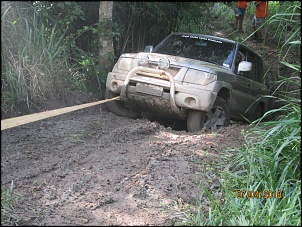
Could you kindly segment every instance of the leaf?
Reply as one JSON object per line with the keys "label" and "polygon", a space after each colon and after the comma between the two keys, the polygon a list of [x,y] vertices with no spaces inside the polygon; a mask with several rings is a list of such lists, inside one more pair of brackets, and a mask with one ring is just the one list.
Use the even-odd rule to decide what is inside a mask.
{"label": "leaf", "polygon": [[283,61],[279,62],[282,63],[284,65],[297,71],[300,71],[301,70],[301,66],[291,64],[287,62]]}
{"label": "leaf", "polygon": [[301,41],[299,40],[295,41],[292,41],[288,43],[290,44],[294,44],[295,45],[296,44],[301,45]]}

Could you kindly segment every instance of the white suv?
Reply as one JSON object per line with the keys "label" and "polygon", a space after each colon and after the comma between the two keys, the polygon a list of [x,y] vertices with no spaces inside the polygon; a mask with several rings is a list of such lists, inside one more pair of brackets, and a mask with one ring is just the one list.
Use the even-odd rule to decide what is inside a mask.
{"label": "white suv", "polygon": [[267,86],[263,83],[264,71],[262,58],[256,53],[247,47],[235,41],[212,36],[188,33],[172,33],[155,47],[147,46],[144,52],[122,54],[111,72],[107,75],[105,98],[120,96],[121,100],[112,101],[107,103],[108,110],[118,115],[133,118],[138,118],[142,112],[149,112],[160,117],[172,119],[187,119],[187,131],[198,131],[205,127],[214,130],[229,125],[230,119],[237,120],[254,120],[262,116],[267,109],[267,97],[268,91]]}

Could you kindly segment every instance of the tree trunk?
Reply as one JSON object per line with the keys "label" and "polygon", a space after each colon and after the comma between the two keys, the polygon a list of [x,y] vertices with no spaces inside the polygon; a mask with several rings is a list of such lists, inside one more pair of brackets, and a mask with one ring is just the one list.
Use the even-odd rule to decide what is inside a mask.
{"label": "tree trunk", "polygon": [[[112,17],[113,1],[100,1],[99,14],[100,30],[99,34],[99,38],[100,50],[99,50],[101,69],[101,77],[103,78],[107,76],[108,72],[112,69],[114,61],[113,37],[112,32]],[[101,95],[103,98],[103,93],[101,90]]]}

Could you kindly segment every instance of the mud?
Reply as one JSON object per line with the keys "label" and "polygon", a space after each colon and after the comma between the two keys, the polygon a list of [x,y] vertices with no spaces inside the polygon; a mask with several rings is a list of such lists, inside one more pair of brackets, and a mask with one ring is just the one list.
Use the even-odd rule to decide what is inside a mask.
{"label": "mud", "polygon": [[182,124],[176,124],[153,121],[144,118],[135,120],[116,116],[106,110],[105,105],[102,105],[81,110],[21,126],[1,131],[1,188],[13,188],[13,195],[17,200],[9,214],[1,220],[1,225],[103,225],[107,226],[116,225],[159,225],[163,226],[172,225],[180,219],[175,206],[181,204],[195,205],[200,191],[198,182],[208,180],[204,177],[207,172],[204,166],[214,158],[219,159],[222,150],[240,146],[243,138],[241,131],[247,126],[243,124],[232,124],[228,127],[214,133],[205,131],[193,133],[186,132]]}

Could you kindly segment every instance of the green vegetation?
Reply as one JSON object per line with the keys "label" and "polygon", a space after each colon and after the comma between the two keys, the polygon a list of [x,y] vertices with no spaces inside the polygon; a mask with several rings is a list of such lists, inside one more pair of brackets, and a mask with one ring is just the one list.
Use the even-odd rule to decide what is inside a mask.
{"label": "green vegetation", "polygon": [[16,195],[13,195],[13,186],[14,188],[13,181],[12,180],[10,187],[10,189],[5,189],[1,188],[1,225],[9,225],[9,223],[12,223],[8,220],[15,220],[16,218],[16,217],[12,215],[12,211],[14,208],[15,203],[17,199]]}
{"label": "green vegetation", "polygon": [[[183,213],[182,225],[301,225],[301,165],[300,161],[301,121],[301,99],[300,95],[301,83],[301,54],[300,50],[301,42],[301,3],[297,1],[269,1],[269,14],[263,28],[265,32],[266,42],[275,47],[271,51],[277,58],[267,66],[268,83],[273,83],[271,97],[278,107],[265,114],[275,116],[271,121],[256,120],[245,133],[245,142],[240,149],[227,150],[223,153],[220,160],[215,159],[205,167],[209,170],[208,181],[200,182],[200,198],[197,202],[197,208],[192,210],[187,209]],[[29,110],[37,111],[43,101],[63,96],[66,91],[75,89],[87,92],[100,93],[104,85],[107,73],[102,66],[103,59],[99,59],[99,51],[100,47],[98,34],[102,32],[98,23],[98,2],[7,2],[1,1],[1,109],[2,117],[9,117],[22,114]],[[117,59],[121,53],[141,51],[145,45],[155,45],[171,32],[178,31],[194,32],[215,35],[214,22],[216,29],[225,29],[227,38],[247,43],[253,32],[251,23],[247,23],[244,35],[232,32],[233,17],[233,3],[215,2],[114,2],[112,27],[113,31],[115,52],[113,58]],[[12,190],[1,189],[1,212],[6,215],[12,207],[13,201]],[[262,198],[237,198],[243,191],[254,191],[254,197],[262,194]],[[255,11],[251,1],[247,9],[245,20],[249,21]],[[269,72],[274,65],[277,69],[274,82],[270,81]],[[264,190],[272,191],[271,195],[279,198],[264,198]],[[266,57],[273,56],[268,52]],[[217,179],[219,185],[213,183]],[[259,49],[261,55],[264,49]]]}
{"label": "green vegetation", "polygon": [[[98,13],[98,7],[92,7],[95,2],[85,6],[86,3],[66,2],[59,2],[55,3],[47,2],[1,2],[1,67],[2,71],[1,78],[2,85],[1,94],[1,110],[2,116],[14,116],[23,114],[29,111],[40,111],[42,107],[42,103],[48,100],[64,96],[65,92],[69,90],[78,90],[86,92],[98,92],[100,88],[101,83],[104,83],[105,73],[102,80],[100,74],[101,68],[98,57],[97,36],[98,31],[96,22],[88,17],[94,14],[97,19]],[[90,14],[85,13],[83,9],[90,10]],[[89,20],[89,26],[86,26],[84,22]],[[89,41],[89,47],[85,44]]]}
{"label": "green vegetation", "polygon": [[5,189],[1,189],[1,212],[2,210],[4,211],[9,209],[12,208],[13,200],[12,195],[12,191],[10,190]]}
{"label": "green vegetation", "polygon": [[[103,64],[107,60],[99,58],[99,52],[102,47],[99,41],[100,35],[106,33],[99,22],[99,2],[51,2],[47,1],[17,2],[2,1],[1,6],[1,67],[2,71],[1,78],[2,85],[1,90],[1,108],[2,118],[10,117],[43,110],[43,103],[50,99],[64,97],[65,92],[69,90],[78,90],[88,93],[92,93],[101,98],[109,66]],[[171,32],[178,31],[194,32],[215,35],[216,30],[224,30],[228,38],[246,42],[246,35],[237,34],[232,31],[232,25],[234,17],[232,3],[212,2],[113,2],[113,21],[108,24],[112,29],[114,52],[110,57],[111,61],[118,58],[122,53],[142,51],[146,45],[156,45]],[[270,38],[269,42],[279,47],[290,38],[298,37],[300,33],[300,23],[296,16],[299,12],[300,2],[284,2],[272,1],[269,6],[269,17],[273,18],[265,25],[266,34],[270,31],[274,31],[274,34],[269,34]],[[246,15],[246,21],[250,20],[254,12],[254,5],[249,2]],[[285,46],[283,52],[288,56],[296,49]],[[246,31],[252,31],[251,23],[246,22]],[[283,23],[278,23],[281,19]]]}
{"label": "green vegetation", "polygon": [[292,225],[297,226],[301,225],[301,159],[300,155],[301,143],[301,100],[297,99],[290,99],[288,104],[279,109],[273,110],[270,112],[281,111],[282,113],[278,118],[273,121],[263,122],[256,121],[251,125],[250,129],[244,132],[245,138],[245,142],[240,149],[226,150],[222,155],[222,159],[210,167],[207,165],[206,169],[216,167],[213,176],[215,178],[219,178],[220,186],[218,190],[213,188],[213,184],[209,182],[199,182],[202,185],[200,199],[205,197],[212,202],[208,206],[203,202],[198,201],[196,210],[190,215],[187,214],[183,224],[188,225],[258,225]]}
{"label": "green vegetation", "polygon": [[[181,225],[220,225],[224,226],[231,225],[262,225],[280,225],[301,226],[301,220],[301,99],[300,95],[301,83],[301,67],[300,62],[290,57],[292,50],[297,50],[297,46],[301,46],[300,27],[300,18],[298,21],[296,16],[300,17],[301,3],[295,3],[285,8],[284,13],[275,14],[267,20],[266,26],[276,27],[274,36],[278,50],[278,63],[290,71],[292,75],[279,75],[275,85],[276,89],[272,93],[270,98],[280,103],[279,107],[269,111],[261,118],[251,123],[248,129],[242,132],[246,140],[240,148],[227,150],[222,153],[221,159],[207,164],[205,168],[212,181],[200,181],[200,195],[195,209],[187,209],[183,214]],[[269,115],[275,116],[269,121],[262,120]],[[219,181],[219,189],[211,182]],[[277,7],[275,2],[270,2],[271,6]],[[284,2],[281,7],[286,7]]]}
{"label": "green vegetation", "polygon": [[91,92],[101,98],[108,70],[112,66],[103,64],[107,60],[98,56],[102,47],[98,39],[107,32],[106,27],[111,27],[114,40],[115,53],[108,57],[112,60],[118,58],[121,53],[142,50],[146,44],[156,44],[172,31],[176,31],[182,15],[186,15],[186,9],[191,7],[189,3],[153,2],[114,2],[113,9],[113,20],[104,26],[99,21],[99,10],[100,2],[63,2],[37,1],[17,2],[2,1],[1,6],[1,67],[2,71],[1,78],[2,85],[1,94],[1,108],[2,118],[11,117],[42,110],[44,102],[51,99],[64,97],[65,92],[69,90],[79,90],[87,93]]}

